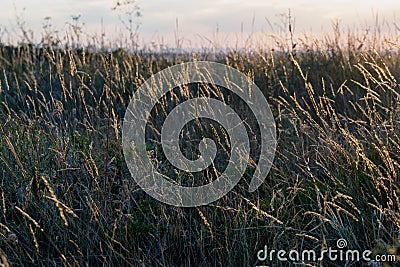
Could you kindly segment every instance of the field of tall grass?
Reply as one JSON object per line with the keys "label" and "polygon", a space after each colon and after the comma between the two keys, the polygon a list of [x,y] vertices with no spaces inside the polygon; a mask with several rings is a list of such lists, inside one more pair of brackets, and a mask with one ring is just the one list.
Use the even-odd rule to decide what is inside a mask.
{"label": "field of tall grass", "polygon": [[[0,266],[251,266],[258,265],[281,266],[290,263],[257,261],[257,252],[266,245],[270,248],[320,251],[336,245],[336,239],[345,238],[349,248],[363,250],[370,249],[375,254],[400,254],[400,31],[384,36],[372,31],[368,33],[346,32],[337,27],[332,34],[320,39],[294,38],[290,29],[287,39],[276,36],[275,45],[258,49],[227,49],[219,52],[189,51],[176,53],[172,52],[120,48],[112,50],[75,45],[54,45],[54,40],[38,44],[22,42],[18,45],[0,44]],[[270,104],[277,127],[278,145],[273,166],[264,184],[252,194],[247,190],[253,169],[250,164],[241,182],[226,196],[208,205],[194,208],[179,208],[160,203],[142,191],[133,180],[124,161],[122,150],[121,132],[124,114],[134,91],[153,74],[175,64],[196,60],[208,60],[226,64],[248,75],[262,91]],[[172,105],[195,94],[175,90],[154,109],[154,114],[163,117]],[[157,142],[161,119],[153,121],[148,146],[149,154],[160,161],[163,156]],[[362,266],[358,263],[345,262],[311,261],[300,263],[304,266]],[[248,128],[256,144],[260,134],[250,117]],[[223,136],[225,132],[210,122],[212,134],[217,138]],[[220,97],[228,102],[236,100],[221,89]],[[255,165],[257,161],[257,145],[252,151]],[[215,163],[223,168],[226,157]]]}

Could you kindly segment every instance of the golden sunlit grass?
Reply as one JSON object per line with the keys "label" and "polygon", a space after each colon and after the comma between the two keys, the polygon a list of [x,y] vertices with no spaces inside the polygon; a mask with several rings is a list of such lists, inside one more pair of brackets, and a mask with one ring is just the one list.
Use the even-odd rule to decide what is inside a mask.
{"label": "golden sunlit grass", "polygon": [[[355,33],[342,38],[338,32],[322,40],[297,41],[292,38],[287,42],[277,38],[274,50],[266,48],[252,51],[227,50],[216,54],[189,52],[181,54],[130,52],[122,49],[109,53],[104,50],[98,50],[25,44],[0,47],[0,207],[0,265],[77,266],[238,266],[283,264],[278,262],[257,262],[257,252],[266,245],[271,248],[321,251],[329,246],[334,247],[338,238],[346,238],[349,249],[371,249],[377,254],[398,254],[400,223],[400,137],[400,58],[398,38],[384,39],[374,35],[361,37]],[[246,189],[253,169],[249,167],[242,182],[226,196],[210,205],[196,208],[176,208],[158,202],[148,196],[134,183],[124,162],[121,140],[122,118],[134,90],[154,73],[178,63],[193,60],[206,60],[210,58],[235,68],[251,77],[267,97],[275,116],[278,130],[278,148],[274,164],[264,184],[253,194]],[[174,103],[195,96],[189,92],[175,90],[153,113],[165,116],[169,99]],[[162,159],[157,142],[148,142],[148,149],[162,169]],[[226,136],[213,125],[211,131],[224,143]],[[253,122],[249,121],[249,129],[257,142],[258,135]],[[345,266],[344,262],[323,262],[327,266]],[[160,121],[155,120],[153,125],[155,138]],[[226,96],[223,91],[215,93],[222,99]],[[218,170],[210,169],[210,176]]]}

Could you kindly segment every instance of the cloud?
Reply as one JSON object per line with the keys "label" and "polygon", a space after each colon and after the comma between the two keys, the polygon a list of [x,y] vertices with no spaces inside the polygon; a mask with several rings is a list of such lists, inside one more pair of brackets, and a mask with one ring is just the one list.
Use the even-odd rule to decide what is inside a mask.
{"label": "cloud", "polygon": [[[176,26],[176,19],[178,19],[180,33],[187,35],[193,35],[214,34],[218,25],[220,33],[240,33],[242,29],[246,32],[256,31],[271,31],[265,18],[273,23],[282,24],[280,14],[287,14],[289,7],[295,20],[297,32],[304,31],[321,31],[322,26],[325,31],[331,29],[331,21],[335,18],[341,18],[343,26],[348,25],[367,23],[373,23],[372,10],[376,10],[383,17],[390,17],[399,5],[396,0],[382,0],[378,3],[374,0],[357,0],[353,1],[343,0],[322,1],[312,0],[290,0],[286,1],[270,0],[205,0],[201,1],[189,0],[138,0],[138,4],[141,8],[143,16],[140,20],[141,24],[140,31],[145,35],[152,35],[158,33],[173,36]],[[0,25],[9,25],[9,21],[15,21],[14,1],[18,11],[25,7],[24,17],[28,25],[35,30],[41,31],[44,17],[48,16],[52,17],[52,22],[55,27],[60,29],[65,28],[65,23],[71,21],[71,15],[81,15],[81,21],[85,23],[88,30],[100,30],[102,17],[107,30],[115,31],[116,24],[122,26],[118,19],[117,13],[110,10],[117,0],[38,0],[34,1],[18,0],[3,0],[3,6],[0,12]],[[255,16],[255,22],[253,26],[253,16]]]}

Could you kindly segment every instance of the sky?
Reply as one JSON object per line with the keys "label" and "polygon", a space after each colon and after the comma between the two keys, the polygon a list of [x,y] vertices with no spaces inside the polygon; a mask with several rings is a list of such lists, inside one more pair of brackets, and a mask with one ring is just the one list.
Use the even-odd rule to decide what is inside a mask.
{"label": "sky", "polygon": [[[400,23],[400,2],[396,0],[332,0],[328,1],[306,0],[211,0],[136,0],[142,15],[138,20],[140,41],[145,44],[162,42],[172,46],[179,40],[189,46],[199,42],[227,42],[256,33],[266,34],[278,31],[282,24],[282,14],[288,14],[289,8],[295,21],[294,28],[297,35],[304,33],[324,33],[332,30],[332,22],[339,19],[341,26],[360,29],[375,25],[376,13],[380,21],[384,20],[389,24]],[[50,17],[53,28],[63,31],[68,27],[67,23],[72,21],[72,16],[80,15],[79,21],[85,24],[84,32],[100,33],[103,25],[104,30],[111,38],[115,38],[119,32],[123,32],[123,25],[118,17],[124,13],[112,10],[118,0],[37,0],[33,1],[21,0],[2,0],[2,7],[0,11],[0,31],[2,39],[7,33],[18,33],[16,25],[18,15],[21,21],[25,21],[25,27],[33,30],[36,36],[40,35],[44,22],[44,17]]]}

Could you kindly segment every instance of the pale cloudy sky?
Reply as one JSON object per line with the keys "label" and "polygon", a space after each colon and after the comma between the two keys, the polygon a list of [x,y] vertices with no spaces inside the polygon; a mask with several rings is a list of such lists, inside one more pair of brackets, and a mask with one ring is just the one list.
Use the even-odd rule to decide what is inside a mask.
{"label": "pale cloudy sky", "polygon": [[[140,20],[140,34],[143,42],[163,40],[170,44],[174,42],[175,37],[174,33],[179,32],[179,37],[190,43],[199,38],[205,40],[214,38],[217,30],[221,36],[244,33],[257,32],[268,32],[272,31],[266,17],[273,25],[280,22],[279,14],[287,13],[289,7],[296,22],[296,33],[311,32],[315,33],[331,31],[332,20],[339,18],[343,26],[362,27],[374,24],[374,14],[378,13],[380,18],[384,18],[390,24],[396,23],[400,24],[400,0],[334,0],[328,1],[306,0],[210,0],[195,1],[191,0],[137,0],[143,15]],[[43,24],[44,18],[48,16],[52,18],[52,24],[58,29],[62,30],[66,28],[66,22],[71,21],[71,15],[81,15],[81,20],[85,23],[86,31],[93,32],[100,32],[101,19],[103,19],[105,30],[112,35],[121,24],[116,13],[112,8],[118,0],[1,0],[0,19],[0,27],[11,30],[15,22],[16,13],[23,14],[27,27],[39,32]],[[176,21],[178,21],[178,32],[176,28]],[[273,27],[278,30],[277,26]]]}

